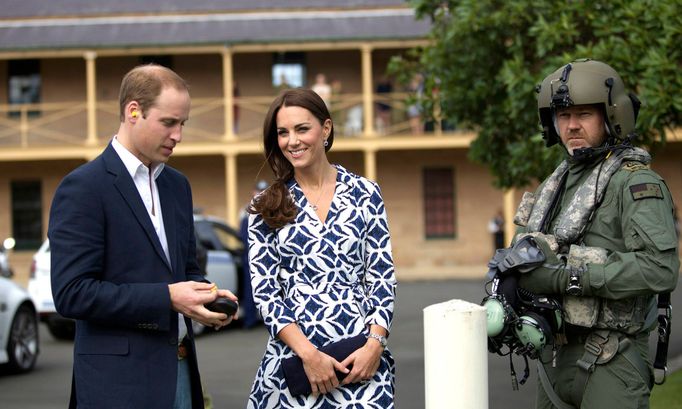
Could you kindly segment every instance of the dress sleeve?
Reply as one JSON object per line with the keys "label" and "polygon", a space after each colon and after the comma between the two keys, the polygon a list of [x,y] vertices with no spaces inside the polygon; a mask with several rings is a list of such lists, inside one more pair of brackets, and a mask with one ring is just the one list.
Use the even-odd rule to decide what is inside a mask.
{"label": "dress sleeve", "polygon": [[672,199],[666,185],[658,175],[649,170],[635,171],[627,179],[622,190],[621,201],[622,213],[620,221],[626,250],[611,253],[604,265],[589,264],[590,295],[614,299],[672,291],[675,287],[679,273],[678,240],[675,234]]}
{"label": "dress sleeve", "polygon": [[392,323],[396,288],[396,282],[387,217],[383,200],[378,184],[370,183],[369,197],[365,202],[363,208],[366,218],[367,228],[364,259],[365,269],[365,290],[367,298],[367,313],[365,321],[366,325],[376,324],[390,331]]}
{"label": "dress sleeve", "polygon": [[272,337],[276,338],[278,333],[286,326],[296,321],[294,313],[284,302],[282,288],[278,280],[278,272],[281,260],[277,245],[277,239],[276,230],[271,229],[264,221],[260,215],[250,215],[248,230],[248,254],[252,288],[255,303]]}

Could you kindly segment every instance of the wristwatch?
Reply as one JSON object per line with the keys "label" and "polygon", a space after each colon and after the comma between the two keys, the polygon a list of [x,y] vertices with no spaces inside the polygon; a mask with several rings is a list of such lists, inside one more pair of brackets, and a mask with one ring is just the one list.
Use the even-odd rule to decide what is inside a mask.
{"label": "wristwatch", "polygon": [[372,338],[377,340],[384,349],[387,347],[387,338],[381,335],[374,333],[369,333],[368,338]]}
{"label": "wristwatch", "polygon": [[582,268],[569,268],[569,275],[568,284],[566,288],[566,294],[573,296],[579,296],[583,295],[583,287],[581,281],[581,277],[583,270]]}

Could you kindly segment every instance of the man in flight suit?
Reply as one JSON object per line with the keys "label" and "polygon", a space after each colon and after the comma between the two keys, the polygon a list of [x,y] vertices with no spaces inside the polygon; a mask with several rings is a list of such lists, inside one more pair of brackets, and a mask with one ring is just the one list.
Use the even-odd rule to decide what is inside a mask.
{"label": "man in flight suit", "polygon": [[647,152],[631,145],[639,103],[634,95],[626,93],[623,82],[615,70],[606,64],[592,60],[577,60],[560,68],[545,78],[538,88],[538,104],[543,133],[547,146],[561,143],[567,157],[533,194],[525,194],[521,208],[533,210],[516,218],[520,233],[532,235],[547,259],[541,266],[519,275],[519,286],[538,294],[548,295],[562,302],[565,312],[563,334],[558,335],[555,348],[546,348],[538,361],[539,376],[536,408],[648,408],[650,391],[653,385],[653,374],[648,352],[648,337],[656,322],[656,294],[673,291],[678,279],[679,261],[671,195],[663,179],[649,167],[651,158]]}

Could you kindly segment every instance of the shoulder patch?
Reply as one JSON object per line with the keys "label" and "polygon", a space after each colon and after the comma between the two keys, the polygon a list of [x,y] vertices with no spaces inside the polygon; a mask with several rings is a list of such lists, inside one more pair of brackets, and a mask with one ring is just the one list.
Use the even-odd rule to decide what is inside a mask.
{"label": "shoulder patch", "polygon": [[662,189],[658,183],[642,183],[630,186],[629,189],[631,193],[634,200],[638,200],[648,198],[656,198],[663,199]]}
{"label": "shoulder patch", "polygon": [[651,168],[647,165],[634,161],[629,161],[631,162],[627,162],[621,167],[626,170],[633,172],[639,170],[647,169]]}

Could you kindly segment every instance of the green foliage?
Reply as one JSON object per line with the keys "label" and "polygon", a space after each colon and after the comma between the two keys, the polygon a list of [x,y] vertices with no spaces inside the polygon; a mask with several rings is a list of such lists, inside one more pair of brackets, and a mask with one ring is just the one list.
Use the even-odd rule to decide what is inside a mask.
{"label": "green foliage", "polygon": [[665,130],[681,126],[682,119],[682,3],[678,0],[631,0],[558,2],[545,0],[410,0],[418,17],[431,19],[433,28],[430,34],[432,44],[392,59],[389,69],[401,82],[407,83],[415,72],[424,73],[424,112],[431,112],[436,94],[441,105],[441,116],[463,127],[478,130],[478,137],[471,145],[470,158],[489,167],[499,187],[519,186],[548,175],[563,155],[562,147],[545,148],[539,132],[535,87],[549,73],[577,58],[591,58],[607,62],[619,72],[629,90],[636,92],[643,103],[638,122],[640,137],[638,144],[653,145],[664,142]]}

